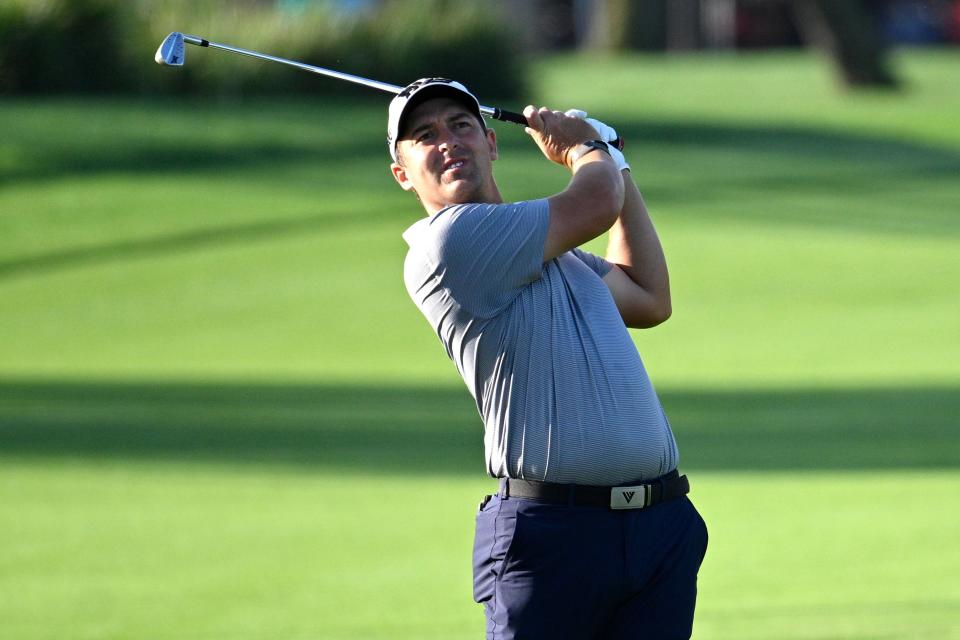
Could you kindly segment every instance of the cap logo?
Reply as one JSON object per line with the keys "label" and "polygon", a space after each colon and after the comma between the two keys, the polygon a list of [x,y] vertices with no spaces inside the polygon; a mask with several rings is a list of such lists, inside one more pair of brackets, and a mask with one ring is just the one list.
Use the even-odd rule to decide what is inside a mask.
{"label": "cap logo", "polygon": [[410,84],[397,94],[398,97],[407,98],[418,89],[424,85],[429,84],[443,83],[446,84],[453,84],[452,80],[444,78],[424,78]]}

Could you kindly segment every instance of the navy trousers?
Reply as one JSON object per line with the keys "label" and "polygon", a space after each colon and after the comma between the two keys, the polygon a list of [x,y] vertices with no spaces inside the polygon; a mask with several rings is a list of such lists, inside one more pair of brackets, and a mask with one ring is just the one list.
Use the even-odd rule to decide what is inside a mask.
{"label": "navy trousers", "polygon": [[686,496],[643,509],[623,510],[551,504],[528,499],[492,497],[482,504],[477,516],[474,549],[474,599],[485,606],[488,640],[602,640],[639,639],[650,640],[687,639],[691,636],[696,596],[696,577],[707,547],[707,530],[702,518]]}

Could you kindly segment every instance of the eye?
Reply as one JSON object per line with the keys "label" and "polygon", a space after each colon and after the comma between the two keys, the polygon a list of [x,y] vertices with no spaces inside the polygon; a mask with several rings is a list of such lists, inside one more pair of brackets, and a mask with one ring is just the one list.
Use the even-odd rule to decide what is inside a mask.
{"label": "eye", "polygon": [[415,140],[416,142],[420,143],[428,141],[432,136],[432,130],[426,130],[416,135]]}

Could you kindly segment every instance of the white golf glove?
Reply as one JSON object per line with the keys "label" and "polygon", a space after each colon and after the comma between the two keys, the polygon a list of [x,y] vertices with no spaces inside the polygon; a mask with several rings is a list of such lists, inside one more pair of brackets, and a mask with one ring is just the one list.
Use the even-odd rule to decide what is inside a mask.
{"label": "white golf glove", "polygon": [[[588,118],[586,112],[578,109],[570,109],[564,113],[568,116],[583,119],[597,130],[601,140],[609,143],[617,140],[619,136],[613,128],[593,118]],[[609,149],[610,154],[615,160],[619,170],[630,169],[630,165],[626,162],[623,152],[611,145]]]}

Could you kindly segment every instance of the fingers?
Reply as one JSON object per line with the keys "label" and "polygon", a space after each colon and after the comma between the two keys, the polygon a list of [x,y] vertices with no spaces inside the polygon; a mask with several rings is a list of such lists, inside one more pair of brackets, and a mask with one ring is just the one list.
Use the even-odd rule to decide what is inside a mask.
{"label": "fingers", "polygon": [[598,135],[595,129],[583,119],[544,107],[537,107],[533,105],[528,105],[523,112],[528,124],[525,130],[533,139],[547,158],[556,163],[567,166],[566,160],[570,149],[590,139],[597,139]]}
{"label": "fingers", "polygon": [[579,109],[570,109],[564,112],[551,110],[546,107],[537,108],[531,105],[523,112],[529,121],[532,117],[538,117],[538,126],[536,129],[542,131],[544,126],[549,126],[553,121],[553,117],[566,117],[573,118],[584,121],[590,125],[598,134],[598,138],[607,142],[612,142],[618,138],[617,132],[610,126],[594,118],[589,118],[587,112]]}
{"label": "fingers", "polygon": [[[554,129],[559,126],[562,126],[565,119],[570,119],[572,116],[563,112],[551,109],[547,107],[537,107],[533,105],[529,105],[523,110],[523,114],[527,120],[529,126],[525,129],[529,135],[532,131],[543,132]],[[583,119],[576,116],[576,119]]]}
{"label": "fingers", "polygon": [[588,117],[587,112],[579,109],[570,109],[565,112],[565,115],[583,120],[592,126],[597,132],[600,140],[607,142],[615,142],[619,137],[615,129],[597,119]]}
{"label": "fingers", "polygon": [[[552,110],[547,107],[538,107],[529,104],[522,113],[529,123],[525,130],[534,140],[546,157],[552,161],[565,166],[569,149],[587,140],[598,139],[607,142],[612,142],[618,139],[617,132],[610,126],[593,118],[589,118],[584,110],[572,109],[565,112]],[[629,170],[629,166],[622,153],[612,146],[610,152],[620,170]]]}
{"label": "fingers", "polygon": [[546,127],[554,126],[564,118],[566,115],[559,111],[549,109],[548,107],[541,107],[538,112]]}
{"label": "fingers", "polygon": [[523,109],[523,114],[527,121],[529,126],[525,128],[526,133],[531,135],[535,132],[542,131],[544,127],[544,124],[540,116],[539,110],[532,105],[529,105]]}

